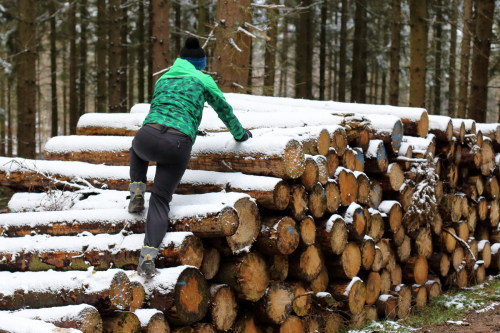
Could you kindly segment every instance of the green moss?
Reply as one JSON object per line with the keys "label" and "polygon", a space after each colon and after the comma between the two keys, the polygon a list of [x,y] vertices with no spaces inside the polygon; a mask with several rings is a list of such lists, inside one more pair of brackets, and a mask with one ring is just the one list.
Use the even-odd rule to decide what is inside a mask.
{"label": "green moss", "polygon": [[55,267],[55,266],[47,264],[41,261],[37,255],[34,255],[31,259],[29,263],[28,270],[33,271],[45,271],[56,268]]}

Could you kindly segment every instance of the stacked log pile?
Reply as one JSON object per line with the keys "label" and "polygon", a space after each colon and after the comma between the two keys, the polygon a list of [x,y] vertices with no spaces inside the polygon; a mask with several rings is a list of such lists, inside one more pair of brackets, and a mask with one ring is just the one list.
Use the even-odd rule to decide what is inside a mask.
{"label": "stacked log pile", "polygon": [[[0,215],[0,269],[4,283],[0,288],[0,315],[22,321],[41,321],[61,327],[96,332],[130,331],[159,332],[335,332],[343,326],[358,327],[371,318],[403,318],[422,307],[444,289],[480,283],[500,269],[499,203],[500,125],[476,124],[470,120],[428,115],[424,109],[322,102],[228,95],[240,121],[253,131],[253,139],[237,144],[212,111],[206,111],[201,127],[207,134],[196,139],[189,167],[172,202],[171,223],[158,259],[159,274],[149,281],[134,273],[144,233],[145,214],[127,214],[128,152],[132,139],[146,115],[138,111],[127,114],[88,114],[81,117],[77,136],[54,137],[45,146],[44,161],[0,158],[0,183],[18,190],[9,204],[10,213]],[[153,180],[155,166],[149,166],[148,187]],[[22,288],[24,280],[34,283]]]}

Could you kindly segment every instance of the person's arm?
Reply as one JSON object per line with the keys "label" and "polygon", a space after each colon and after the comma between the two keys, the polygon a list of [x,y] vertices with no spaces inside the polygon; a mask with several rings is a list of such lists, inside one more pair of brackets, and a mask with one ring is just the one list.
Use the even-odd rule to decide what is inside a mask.
{"label": "person's arm", "polygon": [[206,88],[206,99],[209,105],[217,112],[218,116],[223,122],[237,141],[243,141],[251,137],[251,133],[243,128],[241,124],[237,118],[234,114],[232,108],[226,100],[222,93],[210,76],[205,82]]}

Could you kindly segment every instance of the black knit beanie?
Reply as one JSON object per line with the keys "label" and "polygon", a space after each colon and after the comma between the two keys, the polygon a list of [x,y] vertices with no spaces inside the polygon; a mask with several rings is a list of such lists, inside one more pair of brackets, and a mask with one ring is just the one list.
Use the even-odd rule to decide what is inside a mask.
{"label": "black knit beanie", "polygon": [[185,42],[184,46],[180,51],[179,57],[183,58],[203,58],[206,56],[204,51],[200,46],[200,44],[198,39],[194,37],[188,37]]}

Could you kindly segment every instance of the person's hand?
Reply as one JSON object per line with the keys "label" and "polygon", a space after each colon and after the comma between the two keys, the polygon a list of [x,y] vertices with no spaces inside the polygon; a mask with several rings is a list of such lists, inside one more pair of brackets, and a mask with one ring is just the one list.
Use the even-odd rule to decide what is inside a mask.
{"label": "person's hand", "polygon": [[253,137],[252,133],[248,130],[245,129],[245,133],[242,138],[238,139],[234,139],[239,142],[243,142],[247,140],[252,137]]}

